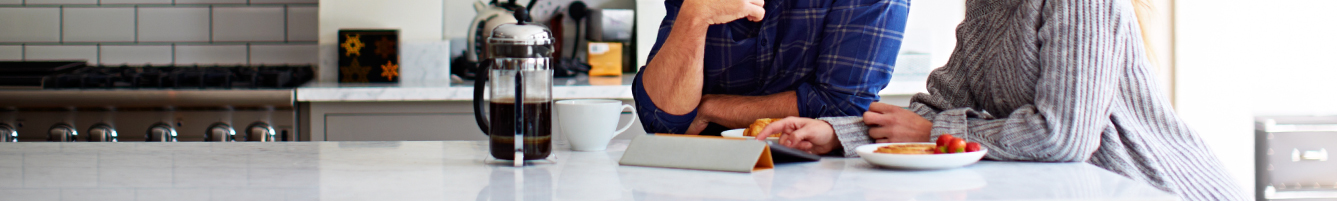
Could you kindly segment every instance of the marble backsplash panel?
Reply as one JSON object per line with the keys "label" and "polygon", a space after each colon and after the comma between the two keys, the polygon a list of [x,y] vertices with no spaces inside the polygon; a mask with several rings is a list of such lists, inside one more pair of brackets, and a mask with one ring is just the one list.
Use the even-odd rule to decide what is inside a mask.
{"label": "marble backsplash panel", "polygon": [[[425,83],[434,83],[449,82],[450,74],[450,41],[433,41],[431,42],[400,42],[400,60],[401,64],[400,71],[401,78],[400,83],[414,85]],[[319,44],[320,59],[317,80],[321,82],[338,82],[338,57],[334,56],[338,53],[337,44]]]}

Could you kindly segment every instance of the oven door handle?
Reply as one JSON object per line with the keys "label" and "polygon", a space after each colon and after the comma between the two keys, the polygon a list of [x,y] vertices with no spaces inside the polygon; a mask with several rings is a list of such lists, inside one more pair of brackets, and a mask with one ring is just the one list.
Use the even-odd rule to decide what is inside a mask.
{"label": "oven door handle", "polygon": [[1306,150],[1302,151],[1298,149],[1293,149],[1292,154],[1292,161],[1297,162],[1302,160],[1307,161],[1328,161],[1328,154],[1325,148],[1321,148],[1318,150]]}

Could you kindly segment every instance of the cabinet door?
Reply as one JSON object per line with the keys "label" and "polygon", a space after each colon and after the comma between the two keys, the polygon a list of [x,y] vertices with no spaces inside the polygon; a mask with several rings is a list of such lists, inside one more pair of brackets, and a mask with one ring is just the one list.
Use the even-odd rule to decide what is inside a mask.
{"label": "cabinet door", "polygon": [[394,113],[384,114],[364,113],[356,114],[325,114],[325,140],[330,141],[432,141],[455,140],[487,140],[477,126],[472,114],[456,114],[440,113],[418,114]]}

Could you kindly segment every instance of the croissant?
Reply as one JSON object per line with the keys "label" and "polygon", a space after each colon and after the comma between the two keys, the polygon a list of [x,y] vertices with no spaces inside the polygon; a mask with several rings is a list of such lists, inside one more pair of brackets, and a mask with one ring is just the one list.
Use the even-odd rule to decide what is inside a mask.
{"label": "croissant", "polygon": [[[760,135],[760,133],[765,127],[771,123],[779,120],[780,119],[764,118],[763,119],[759,119],[755,121],[747,127],[744,131],[744,136],[755,136]],[[770,135],[770,137],[779,137],[782,133],[775,133]]]}

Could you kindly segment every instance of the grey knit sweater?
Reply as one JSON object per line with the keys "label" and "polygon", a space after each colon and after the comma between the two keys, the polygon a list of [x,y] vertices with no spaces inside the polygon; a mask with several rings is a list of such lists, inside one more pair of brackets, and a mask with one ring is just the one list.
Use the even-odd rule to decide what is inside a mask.
{"label": "grey knit sweater", "polygon": [[[928,92],[915,95],[909,109],[933,122],[933,139],[946,132],[980,144],[991,150],[985,158],[994,160],[1056,162],[1086,162],[1173,193],[1185,200],[1247,200],[1234,181],[1228,176],[1218,160],[1192,129],[1179,119],[1156,82],[1149,62],[1144,53],[1132,5],[1126,0],[971,0],[967,2],[966,17],[957,30],[957,45],[947,65],[931,72],[928,82]],[[821,118],[832,124],[847,156],[855,157],[854,147],[872,142],[860,117]]]}

